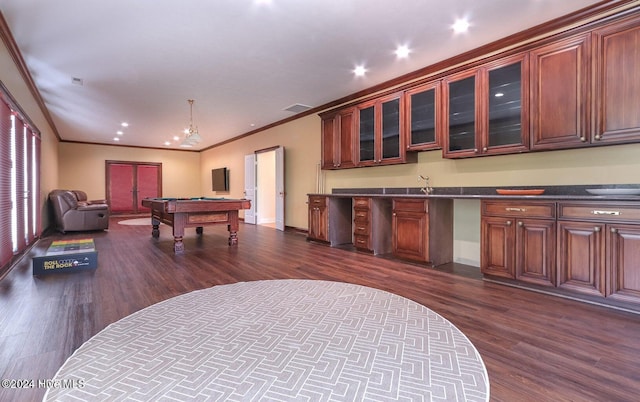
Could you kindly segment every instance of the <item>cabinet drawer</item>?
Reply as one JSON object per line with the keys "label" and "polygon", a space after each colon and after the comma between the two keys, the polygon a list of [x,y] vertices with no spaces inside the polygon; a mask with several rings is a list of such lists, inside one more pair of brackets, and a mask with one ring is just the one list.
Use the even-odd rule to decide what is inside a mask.
{"label": "cabinet drawer", "polygon": [[393,211],[396,212],[400,211],[411,212],[417,212],[428,213],[428,201],[423,199],[393,199]]}
{"label": "cabinet drawer", "polygon": [[371,233],[370,230],[370,224],[367,222],[353,222],[355,223],[354,230],[354,234],[357,235],[367,235],[367,236]]}
{"label": "cabinet drawer", "polygon": [[354,208],[358,208],[369,209],[370,207],[371,199],[367,197],[355,197],[353,198]]}
{"label": "cabinet drawer", "polygon": [[611,203],[599,202],[597,203],[560,203],[558,210],[558,218],[567,220],[572,219],[601,221],[610,222],[624,222],[628,221],[633,222],[640,220],[640,205],[628,203]]}
{"label": "cabinet drawer", "polygon": [[309,196],[309,206],[312,207],[323,207],[327,205],[327,197],[323,196]]}
{"label": "cabinet drawer", "polygon": [[492,216],[513,217],[544,218],[553,219],[556,215],[556,204],[553,202],[513,202],[491,201],[482,201],[482,214]]}
{"label": "cabinet drawer", "polygon": [[370,220],[370,211],[366,210],[359,209],[355,209],[354,212],[354,221],[362,221],[369,222]]}
{"label": "cabinet drawer", "polygon": [[356,248],[369,250],[370,248],[370,239],[368,235],[354,235],[354,245]]}

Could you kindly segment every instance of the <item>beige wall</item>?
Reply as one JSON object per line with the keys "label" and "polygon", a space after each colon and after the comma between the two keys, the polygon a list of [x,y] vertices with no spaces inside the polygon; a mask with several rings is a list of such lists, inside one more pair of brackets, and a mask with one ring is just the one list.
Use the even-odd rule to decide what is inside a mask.
{"label": "beige wall", "polygon": [[251,154],[258,150],[264,149],[276,146],[283,146],[285,150],[285,226],[307,229],[307,215],[306,194],[316,192],[316,172],[317,166],[320,162],[320,150],[321,140],[320,133],[321,125],[320,118],[316,115],[311,115],[296,120],[203,152],[201,158],[201,186],[203,195],[210,196],[216,195],[211,190],[210,175],[211,169],[225,166],[230,169],[230,193],[223,195],[233,198],[243,198],[244,184],[244,155]]}
{"label": "beige wall", "polygon": [[467,186],[497,186],[595,184],[640,183],[640,144],[603,147],[483,157],[455,160],[442,158],[441,151],[420,152],[418,156],[418,163],[392,166],[353,169],[337,171],[327,171],[323,173],[326,192],[330,192],[332,188],[355,187],[418,187],[422,184],[416,179],[419,174],[429,176],[432,187]]}
{"label": "beige wall", "polygon": [[40,202],[43,222],[41,227],[46,228],[49,224],[49,219],[46,198],[50,190],[56,188],[58,180],[58,157],[57,148],[58,140],[33,96],[29,90],[13,61],[3,42],[0,41],[0,79],[13,97],[36,127],[41,132],[41,169]]}
{"label": "beige wall", "polygon": [[200,186],[200,154],[196,152],[151,149],[114,146],[67,143],[61,142],[59,146],[59,188],[72,189],[79,189],[85,191],[90,199],[99,199],[106,198],[105,190],[106,186],[105,179],[105,161],[108,160],[162,163],[162,174],[163,196],[195,197],[201,195]]}

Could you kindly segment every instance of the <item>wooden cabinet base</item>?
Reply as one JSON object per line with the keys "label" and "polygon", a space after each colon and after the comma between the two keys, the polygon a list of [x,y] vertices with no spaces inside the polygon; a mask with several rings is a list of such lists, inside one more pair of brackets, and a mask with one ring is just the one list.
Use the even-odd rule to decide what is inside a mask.
{"label": "wooden cabinet base", "polygon": [[453,261],[453,199],[443,199],[407,198],[407,199],[393,199],[392,230],[392,243],[393,253],[396,257],[428,264],[434,266],[445,264]]}

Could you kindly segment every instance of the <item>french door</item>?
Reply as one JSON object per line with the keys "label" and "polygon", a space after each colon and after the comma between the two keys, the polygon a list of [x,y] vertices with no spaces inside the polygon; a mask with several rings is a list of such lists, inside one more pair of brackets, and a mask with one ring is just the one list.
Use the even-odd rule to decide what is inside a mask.
{"label": "french door", "polygon": [[160,197],[162,194],[162,164],[149,162],[106,161],[106,178],[105,182],[107,186],[106,192],[108,204],[110,208],[110,212],[114,214],[136,214],[149,212],[149,209],[142,206],[141,203],[142,199],[150,197]]}

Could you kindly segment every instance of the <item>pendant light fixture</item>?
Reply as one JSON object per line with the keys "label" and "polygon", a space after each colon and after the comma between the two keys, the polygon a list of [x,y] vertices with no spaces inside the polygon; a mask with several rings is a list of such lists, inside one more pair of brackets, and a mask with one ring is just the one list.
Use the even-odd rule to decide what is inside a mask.
{"label": "pendant light fixture", "polygon": [[193,106],[194,100],[189,98],[188,102],[190,106],[190,118],[189,127],[184,130],[185,137],[180,146],[183,147],[192,147],[196,144],[200,143],[202,139],[199,134],[197,126],[194,127],[193,122]]}

